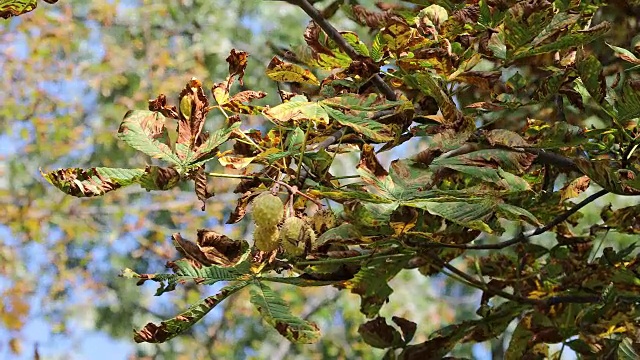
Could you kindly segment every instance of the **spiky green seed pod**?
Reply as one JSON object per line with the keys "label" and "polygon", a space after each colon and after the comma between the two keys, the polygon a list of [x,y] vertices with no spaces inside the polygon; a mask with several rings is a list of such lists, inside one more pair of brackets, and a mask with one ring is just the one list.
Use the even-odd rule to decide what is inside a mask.
{"label": "spiky green seed pod", "polygon": [[295,257],[304,255],[305,251],[311,247],[316,238],[315,232],[301,219],[294,217],[285,220],[280,233],[280,237],[283,248],[287,255]]}
{"label": "spiky green seed pod", "polygon": [[278,223],[282,220],[284,213],[284,206],[279,197],[273,195],[268,192],[265,192],[256,197],[253,201],[253,207],[252,214],[254,222],[258,226],[266,228],[272,228],[278,225]]}
{"label": "spiky green seed pod", "polygon": [[253,236],[255,245],[258,250],[266,252],[270,252],[276,250],[280,244],[279,237],[280,233],[277,227],[266,227],[256,226],[254,230]]}

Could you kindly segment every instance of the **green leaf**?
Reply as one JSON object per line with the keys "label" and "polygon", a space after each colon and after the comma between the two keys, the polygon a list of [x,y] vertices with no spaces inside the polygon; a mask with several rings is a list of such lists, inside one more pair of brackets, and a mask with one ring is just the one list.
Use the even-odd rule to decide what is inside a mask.
{"label": "green leaf", "polygon": [[616,98],[615,105],[617,112],[617,119],[622,123],[640,117],[640,86],[631,82],[627,82],[622,88],[621,94]]}
{"label": "green leaf", "polygon": [[283,125],[289,123],[298,124],[306,121],[310,121],[316,124],[320,124],[327,125],[329,122],[329,117],[324,107],[317,102],[311,102],[307,101],[306,97],[298,95],[292,98],[287,102],[281,104],[264,110],[263,113],[268,119],[279,125]]}
{"label": "green leaf", "polygon": [[212,285],[220,281],[228,281],[239,280],[251,273],[250,272],[250,263],[246,261],[232,267],[226,267],[215,265],[200,267],[196,267],[192,262],[182,259],[184,260],[178,260],[169,264],[172,268],[174,270],[175,276],[168,279],[170,284],[175,284],[190,280],[194,281],[200,284],[208,285]]}
{"label": "green leaf", "polygon": [[623,48],[611,45],[607,43],[607,44],[610,48],[614,50],[616,56],[624,60],[632,63],[638,65],[640,65],[640,59],[637,58],[634,54],[627,50]]}
{"label": "green leaf", "polygon": [[367,262],[353,278],[338,286],[342,288],[350,289],[352,293],[360,295],[361,299],[360,311],[369,318],[373,317],[378,314],[381,308],[387,301],[393,290],[387,283],[396,276],[405,266],[409,258],[398,258],[393,262],[382,259],[378,259]]}
{"label": "green leaf", "polygon": [[100,196],[117,189],[126,186],[139,182],[141,178],[145,175],[145,169],[124,169],[114,168],[99,167],[86,169],[76,168],[60,169],[52,172],[44,173],[40,170],[43,177],[50,183],[65,193],[77,197],[85,197]]}
{"label": "green leaf", "polygon": [[591,55],[577,62],[577,69],[583,84],[593,99],[600,104],[603,104],[606,94],[606,82],[602,70],[602,65],[595,56]]}
{"label": "green leaf", "polygon": [[168,141],[168,134],[164,125],[165,117],[158,112],[154,112],[145,110],[133,110],[126,113],[118,131],[118,137],[132,147],[152,157],[171,162],[177,165],[182,163],[178,157],[172,150]]}
{"label": "green leaf", "polygon": [[385,43],[384,39],[381,34],[381,32],[378,32],[374,38],[372,42],[370,54],[371,54],[372,61],[377,62],[381,61],[384,55],[384,49]]}
{"label": "green leaf", "polygon": [[18,16],[31,11],[37,7],[37,0],[7,0],[3,1],[0,1],[0,17],[5,19],[9,18],[13,16]]}
{"label": "green leaf", "polygon": [[527,50],[521,51],[514,54],[514,59],[517,59],[560,50],[565,50],[569,48],[573,48],[587,44],[603,36],[609,31],[611,26],[608,22],[603,22],[595,26],[586,30],[563,36],[556,41]]}
{"label": "green leaf", "polygon": [[536,225],[536,226],[541,224],[536,217],[532,213],[527,210],[520,207],[504,203],[502,203],[497,206],[496,210],[507,218],[511,220],[518,221],[524,218],[525,219],[529,220],[530,223]]}
{"label": "green leaf", "polygon": [[362,95],[347,93],[338,97],[334,97],[322,100],[321,103],[335,108],[354,111],[379,111],[386,110],[406,104],[402,101],[390,101],[375,94]]}
{"label": "green leaf", "polygon": [[176,261],[167,263],[167,266],[172,268],[174,273],[148,274],[144,274],[136,276],[141,280],[141,283],[148,281],[158,282],[160,286],[157,290],[155,295],[158,296],[166,292],[173,291],[177,285],[189,281],[193,281],[198,284],[212,285],[220,281],[233,281],[246,280],[250,272],[250,263],[246,261],[241,262],[232,267],[227,267],[215,265],[205,266],[196,266],[191,260],[181,259]]}
{"label": "green leaf", "polygon": [[558,33],[567,28],[569,28],[579,20],[580,16],[579,14],[571,14],[564,12],[556,13],[553,18],[549,24],[531,41],[531,46],[537,46],[552,36]]}
{"label": "green leaf", "polygon": [[208,139],[197,148],[195,152],[191,152],[186,160],[186,162],[189,168],[197,168],[211,159],[217,154],[217,148],[228,140],[233,132],[239,129],[241,123],[237,122],[225,128],[218,130],[208,137]]}
{"label": "green leaf", "polygon": [[467,165],[471,166],[496,168],[500,167],[506,170],[521,173],[529,168],[535,158],[533,155],[504,149],[483,149],[452,157],[444,158],[439,158],[433,161],[431,166]]}
{"label": "green leaf", "polygon": [[278,332],[289,340],[295,343],[305,344],[314,343],[319,339],[320,333],[316,324],[296,317],[290,313],[288,306],[281,297],[265,284],[258,280],[252,282],[250,301],[257,309],[268,324],[275,328]]}
{"label": "green leaf", "polygon": [[427,95],[432,96],[436,101],[444,119],[443,125],[448,128],[454,127],[460,123],[464,117],[461,111],[457,107],[451,96],[447,94],[433,77],[429,74],[416,74],[414,75],[409,75],[405,76],[405,81],[415,84],[417,88]]}
{"label": "green leaf", "polygon": [[369,51],[366,45],[361,41],[356,33],[350,32],[341,32],[343,39],[360,55],[367,57],[369,57]]}
{"label": "green leaf", "polygon": [[376,142],[386,142],[394,140],[394,133],[389,127],[374,120],[368,119],[366,112],[360,112],[355,115],[346,114],[329,106],[322,106],[329,116],[341,125],[349,127],[357,133],[362,135]]}
{"label": "green leaf", "polygon": [[359,200],[364,201],[370,203],[388,203],[392,202],[392,200],[364,191],[352,191],[348,190],[336,189],[325,187],[320,186],[316,188],[309,190],[309,194],[326,198],[342,203],[342,202],[350,200]]}
{"label": "green leaf", "polygon": [[507,60],[507,48],[505,42],[505,35],[504,31],[498,31],[500,32],[492,33],[487,45],[488,49],[490,49],[495,57],[502,60]]}
{"label": "green leaf", "polygon": [[134,331],[134,340],[138,343],[146,342],[149,343],[161,343],[173,338],[182,333],[190,328],[221,302],[228,297],[248,285],[249,281],[243,281],[235,284],[226,286],[217,294],[206,298],[193,305],[188,309],[175,317],[157,324],[149,323],[142,329],[138,331]]}
{"label": "green leaf", "polygon": [[402,205],[414,207],[425,210],[434,215],[439,216],[458,224],[473,229],[483,231],[491,234],[494,231],[484,222],[493,212],[495,207],[494,203],[490,201],[472,202],[466,201],[444,202],[437,202],[426,200],[415,200],[417,201],[404,202]]}

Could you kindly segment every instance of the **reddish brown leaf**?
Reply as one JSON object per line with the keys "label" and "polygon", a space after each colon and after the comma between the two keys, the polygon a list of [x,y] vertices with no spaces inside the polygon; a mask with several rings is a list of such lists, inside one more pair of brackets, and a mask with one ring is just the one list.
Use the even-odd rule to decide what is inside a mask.
{"label": "reddish brown leaf", "polygon": [[166,117],[178,120],[179,118],[176,106],[167,106],[167,100],[165,94],[161,94],[155,99],[148,101],[149,105],[148,107],[150,111],[155,111],[159,112]]}
{"label": "reddish brown leaf", "polygon": [[304,38],[306,42],[313,51],[318,54],[326,54],[332,56],[334,56],[333,52],[320,43],[319,38],[321,32],[321,28],[313,21],[310,21],[304,33]]}
{"label": "reddish brown leaf", "polygon": [[[204,93],[201,82],[194,77],[180,93],[180,107],[179,111],[180,119],[179,119],[177,144],[182,144],[187,145],[190,149],[194,149],[203,142],[201,135],[202,129],[204,125],[205,118],[208,112],[209,103],[207,98]],[[185,154],[180,155],[185,156]]]}
{"label": "reddish brown leaf", "polygon": [[198,245],[181,237],[180,233],[174,233],[172,236],[174,246],[178,251],[181,255],[188,259],[192,260],[200,264],[200,265],[209,266],[213,264],[207,257]]}
{"label": "reddish brown leaf", "polygon": [[379,12],[369,11],[366,7],[359,5],[352,6],[352,11],[356,21],[361,24],[373,29],[379,29],[385,26],[388,20],[394,14],[389,11]]}
{"label": "reddish brown leaf", "polygon": [[[226,224],[233,224],[238,222],[243,219],[246,213],[246,209],[251,200],[258,194],[247,191],[237,200],[237,204],[233,212],[229,215],[229,219],[227,220]],[[261,183],[258,179],[258,183]]]}
{"label": "reddish brown leaf", "polygon": [[[169,167],[152,166],[148,166],[144,169],[146,174],[141,181],[141,185],[147,189],[167,190],[177,185],[181,178],[180,174],[175,168]],[[144,182],[151,182],[151,184],[147,184]]]}
{"label": "reddish brown leaf", "polygon": [[201,210],[204,211],[206,207],[206,200],[211,197],[215,195],[213,192],[209,192],[207,186],[207,176],[204,170],[205,166],[203,165],[198,168],[198,169],[194,176],[195,187],[195,191],[197,196],[200,201],[202,201],[202,205]]}
{"label": "reddish brown leaf", "polygon": [[229,63],[229,69],[230,79],[234,76],[239,75],[238,80],[241,85],[243,85],[243,80],[244,72],[246,68],[248,56],[248,53],[234,49],[232,49],[229,56],[225,60]]}
{"label": "reddish brown leaf", "polygon": [[403,336],[404,342],[407,343],[411,341],[417,329],[417,324],[414,322],[401,317],[393,316],[392,320],[395,324],[399,326],[402,332]]}
{"label": "reddish brown leaf", "polygon": [[199,229],[197,233],[197,243],[199,248],[211,263],[222,266],[234,266],[239,262],[242,256],[247,250],[249,246],[247,242],[243,240],[235,240],[211,230],[203,229]]}
{"label": "reddish brown leaf", "polygon": [[246,90],[248,91],[243,91],[236,94],[229,100],[232,102],[242,102],[240,103],[248,102],[252,101],[252,100],[264,98],[268,94],[262,91],[256,91]]}

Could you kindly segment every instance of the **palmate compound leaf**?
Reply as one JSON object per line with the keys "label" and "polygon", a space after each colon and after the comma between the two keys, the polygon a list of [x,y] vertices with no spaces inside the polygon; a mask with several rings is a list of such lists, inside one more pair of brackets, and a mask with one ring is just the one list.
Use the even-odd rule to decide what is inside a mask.
{"label": "palmate compound leaf", "polygon": [[182,162],[170,147],[168,134],[164,124],[165,118],[161,113],[145,110],[133,110],[126,113],[118,131],[118,137],[132,147],[152,157],[170,162],[177,165],[181,164]]}
{"label": "palmate compound leaf", "polygon": [[228,297],[248,285],[250,281],[240,281],[240,282],[226,286],[220,290],[218,294],[206,298],[193,305],[188,309],[175,317],[157,324],[149,323],[142,329],[134,332],[134,340],[138,343],[146,342],[151,343],[162,343],[182,333],[187,330],[196,323],[221,302]]}
{"label": "palmate compound leaf", "polygon": [[295,343],[307,344],[316,342],[320,336],[320,332],[316,324],[302,319],[295,316],[290,313],[288,306],[280,296],[265,284],[257,280],[251,283],[250,298],[251,303],[255,306],[263,318],[267,323],[275,328],[278,332],[289,340]]}

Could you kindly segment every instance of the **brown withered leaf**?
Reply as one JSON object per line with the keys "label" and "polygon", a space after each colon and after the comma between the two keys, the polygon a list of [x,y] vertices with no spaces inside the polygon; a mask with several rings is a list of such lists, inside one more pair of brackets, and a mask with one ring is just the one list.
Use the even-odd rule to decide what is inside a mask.
{"label": "brown withered leaf", "polygon": [[233,224],[238,222],[243,219],[246,214],[246,209],[248,205],[253,198],[259,194],[253,193],[250,191],[246,191],[239,199],[238,197],[237,203],[235,208],[229,216],[229,218],[225,224]]}
{"label": "brown withered leaf", "polygon": [[253,106],[245,104],[246,103],[256,99],[260,99],[266,97],[267,93],[260,91],[256,91],[246,90],[248,91],[243,91],[236,94],[229,99],[221,106],[226,110],[239,114],[259,114],[263,107],[257,106]]}
{"label": "brown withered leaf", "polygon": [[376,317],[376,318],[360,325],[358,329],[358,332],[362,337],[365,342],[373,347],[382,349],[401,346],[403,342],[402,337],[398,331],[393,327],[387,324],[385,319],[381,317]]}
{"label": "brown withered leaf", "polygon": [[148,103],[149,103],[148,107],[150,111],[155,111],[159,112],[166,117],[178,120],[179,118],[176,106],[167,106],[167,100],[165,94],[161,94],[155,99],[149,100]]}
{"label": "brown withered leaf", "polygon": [[201,135],[204,124],[205,118],[208,112],[209,103],[207,98],[204,93],[201,82],[195,78],[192,78],[181,92],[179,97],[180,101],[179,115],[178,134],[177,144],[182,144],[187,145],[189,149],[194,149],[201,145],[203,141]]}
{"label": "brown withered leaf", "polygon": [[319,38],[321,33],[321,29],[314,21],[310,21],[304,33],[304,37],[305,41],[313,51],[317,54],[326,54],[332,56],[334,56],[333,52],[320,43]]}
{"label": "brown withered leaf", "polygon": [[197,244],[208,260],[214,264],[227,267],[236,265],[238,263],[249,247],[248,243],[243,240],[234,240],[224,235],[211,230],[203,229],[199,229],[197,232]]}
{"label": "brown withered leaf", "polygon": [[468,84],[473,85],[483,90],[491,90],[496,83],[498,83],[502,72],[496,71],[465,71],[456,77],[456,81],[464,82]]}
{"label": "brown withered leaf", "polygon": [[385,27],[387,22],[389,18],[393,16],[393,13],[389,11],[379,12],[370,11],[365,7],[361,5],[353,5],[352,8],[352,12],[355,18],[355,21],[372,29],[379,29]]}
{"label": "brown withered leaf", "polygon": [[235,49],[232,49],[229,56],[225,59],[229,64],[229,68],[230,80],[234,76],[239,75],[238,80],[241,85],[243,85],[243,79],[245,70],[247,65],[248,53],[244,51],[240,51]]}
{"label": "brown withered leaf", "polygon": [[367,170],[373,174],[378,178],[382,178],[387,177],[388,173],[380,163],[375,155],[375,150],[373,146],[368,144],[364,144],[362,148],[359,162],[356,168],[363,168]]}
{"label": "brown withered leaf", "polygon": [[209,191],[207,187],[207,176],[205,172],[205,166],[203,165],[198,168],[193,177],[195,184],[195,191],[197,196],[200,201],[202,201],[202,205],[201,210],[204,211],[206,207],[206,200],[215,195],[214,193]]}
{"label": "brown withered leaf", "polygon": [[194,243],[183,238],[180,233],[174,233],[172,236],[173,244],[174,246],[182,256],[195,262],[203,266],[209,266],[213,264],[207,257],[200,247]]}
{"label": "brown withered leaf", "polygon": [[263,182],[258,177],[262,177],[275,178],[279,172],[278,168],[273,166],[270,166],[249,175],[256,176],[256,177],[251,179],[243,179],[234,190],[234,193],[244,193],[250,191],[254,188],[259,186]]}
{"label": "brown withered leaf", "polygon": [[410,342],[413,338],[417,329],[417,324],[414,322],[401,317],[393,316],[392,321],[401,329],[404,341],[406,343]]}
{"label": "brown withered leaf", "polygon": [[461,9],[455,10],[452,14],[450,18],[454,21],[460,23],[466,24],[467,23],[476,23],[479,18],[480,10],[479,5],[475,4],[471,5],[465,7]]}
{"label": "brown withered leaf", "polygon": [[248,102],[252,101],[252,100],[264,98],[268,94],[262,91],[256,91],[248,90],[246,91],[242,91],[234,95],[230,100],[232,102],[242,102],[240,103]]}
{"label": "brown withered leaf", "polygon": [[[181,178],[180,174],[175,168],[169,167],[164,167],[156,166],[152,165],[145,168],[146,175],[142,179],[141,185],[147,189],[167,190],[177,185]],[[150,184],[146,184],[145,181],[151,182]]]}
{"label": "brown withered leaf", "polygon": [[67,169],[61,169],[47,173],[41,173],[45,179],[67,194],[78,197],[86,197],[101,196],[108,192],[113,191],[123,186],[118,180],[102,174],[98,168],[80,169],[82,168],[69,168]]}

